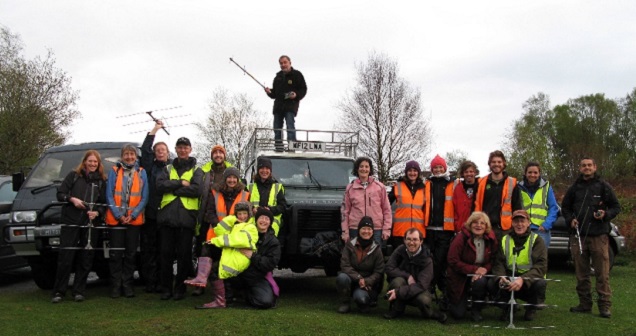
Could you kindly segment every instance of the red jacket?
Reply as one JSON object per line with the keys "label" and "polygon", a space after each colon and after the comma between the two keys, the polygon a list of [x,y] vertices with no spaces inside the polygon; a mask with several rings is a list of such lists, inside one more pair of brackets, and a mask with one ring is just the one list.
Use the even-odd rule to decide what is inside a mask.
{"label": "red jacket", "polygon": [[464,188],[463,183],[458,183],[454,191],[452,200],[454,208],[454,224],[456,233],[461,231],[464,225],[472,212],[472,209],[474,202],[477,190],[478,183],[479,179],[476,179],[475,186],[472,195],[468,196]]}
{"label": "red jacket", "polygon": [[447,292],[450,303],[456,304],[465,296],[464,291],[467,282],[472,279],[466,274],[474,274],[479,267],[485,267],[490,274],[492,263],[499,244],[492,229],[488,234],[484,235],[485,248],[484,255],[484,262],[480,265],[475,265],[476,253],[476,248],[474,244],[472,234],[465,226],[454,238],[451,244],[447,258],[448,263],[447,274]]}

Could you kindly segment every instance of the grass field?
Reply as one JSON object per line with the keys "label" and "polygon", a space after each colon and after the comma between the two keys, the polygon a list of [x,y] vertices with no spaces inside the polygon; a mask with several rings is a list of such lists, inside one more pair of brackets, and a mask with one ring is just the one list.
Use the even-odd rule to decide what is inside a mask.
{"label": "grass field", "polygon": [[613,306],[611,319],[601,319],[595,306],[593,314],[573,314],[568,312],[569,307],[577,304],[573,272],[565,269],[551,271],[548,277],[563,280],[548,285],[547,303],[559,306],[541,311],[534,322],[521,321],[523,312],[517,313],[515,323],[516,327],[555,327],[543,330],[515,330],[505,329],[508,323],[498,321],[500,310],[491,307],[484,310],[484,326],[475,326],[467,320],[457,321],[450,319],[448,324],[442,325],[434,321],[420,319],[416,308],[407,308],[407,314],[403,318],[387,321],[380,316],[389,308],[384,300],[368,315],[357,314],[355,307],[350,314],[341,315],[336,312],[338,301],[334,287],[334,278],[319,277],[296,277],[279,279],[282,295],[277,308],[264,311],[249,309],[241,301],[223,310],[193,310],[194,306],[210,300],[210,294],[203,297],[189,297],[181,301],[161,301],[158,294],[146,294],[138,286],[136,299],[112,299],[108,297],[108,286],[94,285],[89,288],[87,302],[77,303],[67,300],[55,305],[50,303],[50,292],[40,290],[4,291],[0,299],[0,335],[251,335],[443,335],[476,335],[545,334],[581,336],[586,335],[636,335],[636,285],[635,258],[623,259],[612,271]]}

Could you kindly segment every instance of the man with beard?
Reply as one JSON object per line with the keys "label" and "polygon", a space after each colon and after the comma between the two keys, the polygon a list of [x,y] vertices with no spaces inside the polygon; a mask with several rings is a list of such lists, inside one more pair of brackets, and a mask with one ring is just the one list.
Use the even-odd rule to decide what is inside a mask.
{"label": "man with beard", "polygon": [[[590,313],[593,305],[591,292],[590,267],[590,259],[594,270],[594,274],[596,278],[596,291],[598,295],[598,305],[600,316],[604,318],[611,318],[611,297],[612,293],[609,282],[609,245],[610,221],[617,216],[621,209],[617,198],[611,186],[596,173],[597,167],[593,159],[585,158],[581,160],[579,168],[580,174],[577,180],[568,190],[562,202],[562,209],[565,221],[571,225],[570,246],[575,266],[577,282],[576,288],[579,299],[579,304],[569,309],[572,313]],[[580,245],[575,235],[578,230]]]}
{"label": "man with beard", "polygon": [[433,262],[430,255],[430,251],[423,244],[423,238],[421,232],[414,228],[406,230],[404,241],[404,245],[399,246],[393,253],[390,258],[385,267],[389,289],[386,294],[386,298],[390,303],[390,311],[383,316],[387,319],[392,319],[401,316],[404,312],[407,304],[412,306],[416,306],[420,310],[422,317],[436,319],[441,323],[445,323],[447,319],[446,314],[436,311],[431,308],[431,297],[429,291],[430,284],[433,277]]}
{"label": "man with beard", "polygon": [[[198,229],[196,233],[196,243],[194,251],[195,257],[200,258],[202,245],[207,235],[210,224],[204,220],[207,209],[207,205],[209,202],[209,197],[212,193],[214,187],[224,183],[224,173],[226,169],[233,166],[226,160],[227,154],[226,149],[220,144],[213,146],[210,152],[211,157],[211,161],[202,166],[203,180],[201,186],[200,207],[197,221]],[[193,296],[198,296],[204,293],[204,287],[195,287],[192,293]]]}
{"label": "man with beard", "polygon": [[522,202],[517,184],[516,178],[511,177],[505,172],[506,164],[506,160],[504,155],[501,151],[497,150],[490,153],[488,163],[491,173],[479,180],[475,202],[474,211],[480,211],[484,212],[488,215],[491,222],[492,228],[497,238],[500,239],[509,232],[512,222],[512,213],[516,210],[522,209]]}

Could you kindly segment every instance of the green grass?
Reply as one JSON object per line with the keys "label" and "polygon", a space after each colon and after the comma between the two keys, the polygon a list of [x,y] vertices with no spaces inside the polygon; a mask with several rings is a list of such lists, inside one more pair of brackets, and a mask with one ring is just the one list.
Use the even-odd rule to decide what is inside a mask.
{"label": "green grass", "polygon": [[547,303],[559,306],[540,311],[536,320],[532,322],[521,321],[522,312],[517,314],[516,327],[555,326],[552,330],[505,330],[507,323],[498,321],[499,310],[491,307],[484,310],[484,325],[503,328],[499,329],[476,327],[468,320],[456,321],[449,319],[448,325],[442,325],[434,321],[422,320],[414,307],[408,307],[406,316],[389,322],[380,316],[389,308],[384,300],[368,315],[359,315],[354,307],[351,314],[341,315],[336,312],[338,301],[334,287],[334,278],[320,277],[296,277],[280,280],[282,295],[277,308],[263,311],[250,309],[240,302],[230,309],[194,311],[193,306],[209,301],[211,295],[207,292],[204,297],[188,297],[181,301],[161,301],[158,294],[143,294],[142,287],[137,288],[138,297],[131,299],[109,299],[107,286],[89,286],[87,302],[79,303],[69,301],[68,295],[62,303],[54,305],[50,303],[50,292],[35,289],[10,292],[4,290],[0,298],[0,335],[120,335],[124,334],[145,335],[169,334],[174,335],[313,335],[442,335],[502,335],[534,333],[578,336],[587,335],[636,335],[636,296],[634,258],[612,269],[611,280],[613,292],[612,319],[601,319],[595,306],[593,314],[573,314],[568,312],[569,307],[577,304],[573,271],[565,270],[550,271],[549,277],[563,280],[548,285]]}

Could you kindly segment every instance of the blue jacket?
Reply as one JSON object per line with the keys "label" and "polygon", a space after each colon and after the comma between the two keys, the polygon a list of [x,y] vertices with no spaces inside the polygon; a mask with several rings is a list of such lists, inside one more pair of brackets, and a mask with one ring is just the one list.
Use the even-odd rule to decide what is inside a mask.
{"label": "blue jacket", "polygon": [[[141,212],[143,212],[149,198],[149,189],[147,176],[145,170],[140,170],[139,162],[136,161],[133,169],[137,170],[142,181],[142,198],[138,206],[133,209],[131,214],[133,219],[137,218]],[[106,198],[114,217],[117,218],[121,217],[123,213],[121,208],[114,206],[115,203],[113,191],[114,191],[117,178],[117,172],[114,170],[110,170],[107,181]],[[124,175],[123,178],[123,185],[127,185],[128,176]],[[117,162],[117,167],[121,167],[121,162]]]}

